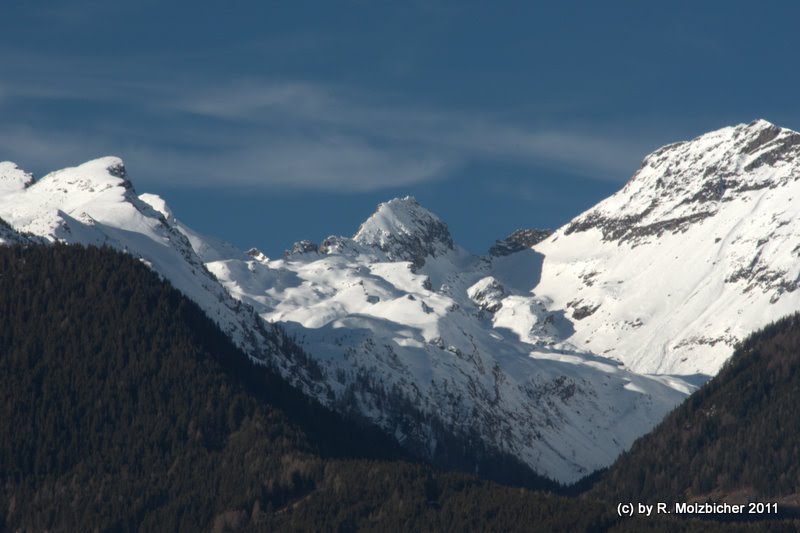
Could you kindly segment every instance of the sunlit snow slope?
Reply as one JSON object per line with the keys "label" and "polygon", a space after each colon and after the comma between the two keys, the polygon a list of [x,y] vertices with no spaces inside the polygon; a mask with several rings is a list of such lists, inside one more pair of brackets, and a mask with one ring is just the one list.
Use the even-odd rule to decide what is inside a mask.
{"label": "sunlit snow slope", "polygon": [[[331,237],[319,244],[299,242],[283,258],[271,259],[254,249],[245,254],[225,242],[200,235],[178,221],[161,197],[135,194],[119,158],[103,158],[35,180],[11,163],[0,163],[0,222],[0,242],[58,241],[109,245],[136,255],[194,300],[256,360],[273,366],[304,391],[337,410],[375,422],[409,448],[429,458],[443,457],[451,440],[513,455],[540,473],[568,483],[610,463],[639,436],[648,431],[703,378],[716,372],[738,338],[767,322],[799,308],[800,236],[795,207],[800,199],[800,135],[759,120],[663,148],[650,155],[623,190],[553,233],[524,229],[497,243],[486,256],[473,256],[455,244],[444,223],[409,197],[383,203],[352,237]],[[305,350],[305,354],[282,335],[286,329]]]}
{"label": "sunlit snow slope", "polygon": [[[292,377],[299,386],[308,389],[307,369],[289,357],[290,352],[281,348],[282,337],[223,289],[193,249],[192,240],[200,237],[184,234],[180,228],[147,203],[138,198],[119,158],[105,157],[74,167],[53,172],[38,180],[17,168],[13,163],[0,163],[0,217],[9,227],[0,222],[0,242],[61,242],[110,246],[135,255],[199,304],[212,319],[242,348],[256,361],[273,365]],[[223,248],[227,253],[234,249]]]}
{"label": "sunlit snow slope", "polygon": [[526,246],[498,248],[497,254],[476,258],[454,244],[445,224],[410,197],[383,203],[352,238],[330,237],[317,246],[309,242],[298,243],[284,258],[272,260],[253,250],[251,260],[233,259],[209,262],[208,267],[234,296],[251,305],[268,322],[280,322],[300,340],[330,378],[336,407],[363,412],[412,448],[429,447],[428,455],[437,455],[436,426],[467,439],[474,435],[486,446],[515,455],[541,473],[564,482],[573,481],[610,462],[684,397],[690,387],[677,379],[654,378],[627,372],[615,362],[559,342],[572,328],[561,312],[550,313],[530,293],[537,280],[543,257]]}
{"label": "sunlit snow slope", "polygon": [[577,346],[621,361],[636,372],[714,375],[730,354],[734,344],[745,335],[777,318],[800,309],[800,154],[800,135],[762,120],[709,133],[691,141],[668,145],[648,156],[625,187],[533,248],[544,256],[542,280],[533,291],[552,309],[565,310],[576,332],[567,339]]}

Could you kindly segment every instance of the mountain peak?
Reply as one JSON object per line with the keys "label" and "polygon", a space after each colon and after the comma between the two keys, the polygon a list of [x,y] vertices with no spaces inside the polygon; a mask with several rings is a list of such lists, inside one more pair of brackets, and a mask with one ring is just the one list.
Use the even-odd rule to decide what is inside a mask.
{"label": "mountain peak", "polygon": [[67,170],[79,170],[81,173],[94,176],[110,176],[122,179],[126,179],[127,173],[123,160],[116,156],[103,156],[83,163],[77,166],[52,173],[54,175]]}
{"label": "mountain peak", "polygon": [[55,188],[66,192],[95,193],[118,187],[121,187],[132,193],[134,186],[126,179],[127,173],[125,166],[121,158],[114,156],[106,156],[86,162],[75,167],[66,168],[49,173],[37,182],[37,187],[42,187],[48,189]]}
{"label": "mountain peak", "polygon": [[25,189],[33,183],[34,179],[31,174],[19,168],[15,163],[8,161],[0,162],[0,193],[10,193]]}
{"label": "mountain peak", "polygon": [[689,225],[714,215],[722,204],[753,191],[784,186],[795,178],[800,170],[800,133],[776,126],[760,118],[750,123],[727,127],[704,134],[692,140],[666,145],[647,156],[640,167],[623,189],[574,221],[566,228],[567,233],[597,228],[601,230],[606,240],[638,240],[667,231],[680,231]]}
{"label": "mountain peak", "polygon": [[746,126],[750,127],[776,127],[774,124],[767,120],[762,118],[759,118],[754,120]]}
{"label": "mountain peak", "polygon": [[434,257],[445,254],[454,248],[454,244],[446,224],[435,215],[423,207],[411,196],[401,197],[379,204],[374,214],[365,221],[352,239],[361,245],[380,249],[387,254],[388,258],[395,261],[411,261],[416,267],[424,264],[426,257]]}

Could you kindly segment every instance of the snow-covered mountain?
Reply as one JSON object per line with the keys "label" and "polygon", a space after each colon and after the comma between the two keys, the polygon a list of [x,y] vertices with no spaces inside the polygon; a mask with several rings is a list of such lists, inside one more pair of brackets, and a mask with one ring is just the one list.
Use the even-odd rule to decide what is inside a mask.
{"label": "snow-covered mountain", "polygon": [[475,257],[454,244],[445,224],[410,197],[383,203],[352,237],[328,237],[319,246],[301,242],[283,258],[271,260],[254,251],[250,260],[230,259],[206,264],[233,296],[251,305],[266,321],[282,323],[318,362],[332,387],[331,405],[369,417],[411,447],[435,457],[439,429],[518,457],[541,473],[561,481],[573,481],[610,462],[639,435],[648,430],[691,389],[678,380],[637,375],[620,368],[619,364],[560,342],[571,326],[561,313],[549,313],[530,296],[542,256],[527,248],[506,255]]}
{"label": "snow-covered mountain", "polygon": [[445,224],[410,197],[384,202],[353,236],[298,243],[284,257],[271,259],[254,249],[246,254],[221,241],[198,234],[177,220],[161,197],[135,194],[119,158],[103,158],[35,180],[12,164],[0,163],[0,219],[0,241],[37,240],[106,244],[136,255],[198,303],[256,361],[273,366],[302,390],[341,412],[373,421],[419,454],[437,461],[462,446],[514,456],[541,474],[569,483],[609,463],[693,390],[698,375],[714,374],[738,338],[772,319],[797,309],[800,241],[793,202],[800,175],[800,135],[759,120],[665,147],[648,156],[623,190],[556,231],[521,230],[498,242],[485,257],[472,255],[455,244]]}
{"label": "snow-covered mountain", "polygon": [[637,372],[714,375],[730,354],[734,344],[755,329],[800,308],[800,191],[800,134],[760,120],[749,124],[717,130],[690,141],[668,145],[649,155],[623,189],[580,216],[533,248],[544,256],[541,280],[533,292],[547,303],[548,309],[565,311],[576,331],[567,340],[587,350],[624,362],[628,368]]}
{"label": "snow-covered mountain", "polygon": [[[36,243],[61,242],[112,247],[135,255],[200,305],[238,345],[256,361],[262,364],[268,363],[280,369],[300,387],[310,391],[308,374],[314,371],[313,363],[309,369],[301,356],[299,360],[292,359],[295,351],[284,346],[287,342],[280,329],[268,325],[240,302],[232,298],[206,268],[201,258],[194,250],[192,241],[201,239],[196,234],[184,233],[183,228],[137,197],[121,159],[114,157],[104,157],[79,166],[52,172],[38,181],[12,163],[0,163],[0,240],[4,243]],[[219,247],[227,253],[234,251],[233,247]]]}

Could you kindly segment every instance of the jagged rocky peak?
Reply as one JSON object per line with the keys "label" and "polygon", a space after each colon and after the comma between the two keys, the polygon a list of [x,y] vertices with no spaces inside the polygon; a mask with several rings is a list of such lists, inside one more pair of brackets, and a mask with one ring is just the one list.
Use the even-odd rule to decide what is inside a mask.
{"label": "jagged rocky peak", "polygon": [[353,240],[360,245],[379,249],[387,255],[388,259],[395,261],[410,261],[416,266],[424,265],[426,257],[434,257],[445,254],[454,249],[454,243],[446,224],[432,213],[418,204],[412,196],[397,198],[380,204],[374,214],[361,225]]}
{"label": "jagged rocky peak", "polygon": [[502,240],[497,240],[493,246],[489,249],[489,254],[494,257],[507,256],[522,250],[530,248],[550,236],[554,230],[546,229],[518,229]]}
{"label": "jagged rocky peak", "polygon": [[302,240],[297,242],[293,243],[291,250],[285,250],[284,257],[296,256],[309,253],[319,253],[319,246],[315,243],[309,240]]}
{"label": "jagged rocky peak", "polygon": [[470,299],[481,309],[490,313],[494,313],[502,307],[502,300],[507,294],[506,290],[500,282],[492,276],[486,276],[467,289],[467,293]]}
{"label": "jagged rocky peak", "polygon": [[727,202],[733,201],[749,191],[780,187],[800,177],[800,133],[776,126],[765,120],[757,120],[750,123],[721,129],[700,136],[692,140],[666,145],[647,156],[638,170],[621,191],[601,203],[570,224],[565,230],[567,234],[597,228],[602,232],[605,240],[635,241],[668,231],[681,231],[689,225],[714,215]]}
{"label": "jagged rocky peak", "polygon": [[269,257],[257,248],[253,247],[246,251],[246,255],[252,258],[257,261],[262,262],[269,262]]}
{"label": "jagged rocky peak", "polygon": [[15,163],[8,161],[0,162],[0,193],[4,193],[15,192],[26,188],[31,185],[34,181],[33,175],[21,169]]}
{"label": "jagged rocky peak", "polygon": [[680,185],[684,180],[680,178],[697,178],[693,175],[683,176],[683,173],[703,167],[702,182],[711,181],[715,178],[725,178],[735,173],[755,178],[754,171],[764,166],[774,166],[778,163],[795,160],[800,151],[800,134],[791,130],[779,127],[765,120],[757,120],[750,123],[721,129],[700,136],[690,141],[668,145],[656,151],[645,158],[640,169],[633,177],[628,185],[638,182],[642,182],[662,188],[673,184]]}

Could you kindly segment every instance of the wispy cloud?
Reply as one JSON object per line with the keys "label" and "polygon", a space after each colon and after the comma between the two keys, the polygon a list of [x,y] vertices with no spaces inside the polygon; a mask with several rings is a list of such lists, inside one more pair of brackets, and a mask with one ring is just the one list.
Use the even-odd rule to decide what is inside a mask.
{"label": "wispy cloud", "polygon": [[72,135],[54,131],[43,131],[25,125],[4,124],[0,126],[0,160],[12,160],[27,170],[31,170],[40,175],[46,171],[80,163],[86,160],[113,152],[113,143],[84,135]]}
{"label": "wispy cloud", "polygon": [[176,109],[217,119],[249,122],[253,124],[269,124],[281,121],[316,129],[320,128],[355,132],[367,138],[375,138],[413,145],[462,162],[482,158],[507,159],[550,167],[556,166],[597,179],[621,180],[634,169],[634,165],[653,147],[652,142],[635,134],[625,137],[611,135],[607,132],[550,127],[531,127],[502,121],[482,113],[450,112],[382,103],[376,104],[372,98],[325,86],[298,82],[281,83],[240,84],[192,95],[173,103]]}
{"label": "wispy cloud", "polygon": [[[94,149],[97,156],[110,152],[121,155],[139,170],[137,181],[168,181],[171,185],[212,187],[217,186],[269,187],[345,191],[365,191],[413,184],[445,178],[457,169],[474,162],[508,162],[531,166],[531,173],[542,168],[565,170],[595,179],[623,181],[653,145],[639,135],[613,136],[601,129],[533,126],[498,118],[482,111],[450,111],[394,103],[384,95],[366,94],[350,88],[300,81],[239,81],[210,87],[188,80],[167,79],[136,83],[108,79],[103,82],[65,75],[57,85],[33,83],[27,79],[0,82],[0,110],[10,117],[0,129],[0,158],[17,158],[21,164],[35,159],[37,165],[76,163]],[[76,124],[31,125],[17,108],[20,102],[34,100],[46,103],[67,101],[104,102],[104,113],[93,115],[91,108]]]}
{"label": "wispy cloud", "polygon": [[169,182],[173,185],[216,187],[240,187],[255,188],[272,187],[322,190],[351,191],[355,192],[410,185],[446,176],[453,162],[431,155],[420,157],[418,153],[408,154],[398,150],[385,150],[372,147],[358,139],[340,137],[314,140],[305,138],[275,140],[269,139],[263,140],[260,149],[258,140],[243,148],[216,153],[198,154],[188,157],[184,154],[152,147],[135,147],[130,149],[142,173],[151,176],[163,176],[166,168],[169,173]]}

